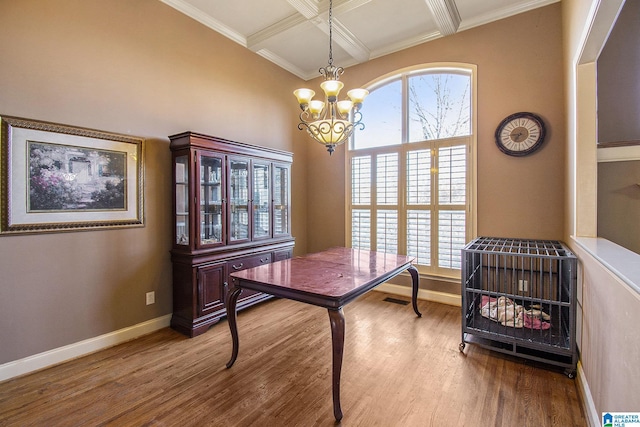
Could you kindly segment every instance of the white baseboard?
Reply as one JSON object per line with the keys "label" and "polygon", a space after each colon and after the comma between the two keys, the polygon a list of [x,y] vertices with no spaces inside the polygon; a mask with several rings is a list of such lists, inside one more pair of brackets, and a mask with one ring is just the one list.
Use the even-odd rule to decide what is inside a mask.
{"label": "white baseboard", "polygon": [[600,416],[596,409],[594,401],[580,361],[579,360],[577,367],[577,373],[578,389],[581,395],[585,411],[585,414],[589,427],[601,427]]}
{"label": "white baseboard", "polygon": [[0,365],[0,382],[5,380],[32,372],[107,348],[116,345],[169,326],[170,324],[171,314],[169,314],[129,327],[82,341],[17,360]]}
{"label": "white baseboard", "polygon": [[[461,296],[459,295],[429,290],[419,289],[418,294],[418,299],[426,300],[455,306],[461,307]],[[385,283],[373,289],[375,290],[392,294],[411,297],[412,289],[409,287]]]}

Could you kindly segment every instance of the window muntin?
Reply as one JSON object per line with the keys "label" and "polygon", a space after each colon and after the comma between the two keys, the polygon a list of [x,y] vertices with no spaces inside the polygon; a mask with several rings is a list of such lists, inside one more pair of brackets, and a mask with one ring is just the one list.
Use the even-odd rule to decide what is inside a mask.
{"label": "window muntin", "polygon": [[[398,125],[387,127],[402,129],[384,146],[379,138],[375,145],[365,141],[368,135],[357,131],[348,154],[348,172],[353,179],[366,174],[370,183],[370,190],[348,186],[347,191],[350,195],[348,245],[385,252],[405,254],[415,257],[419,270],[423,273],[453,277],[458,276],[461,265],[460,250],[472,236],[473,212],[470,206],[472,190],[470,186],[475,148],[472,121],[472,69],[448,69],[415,70],[387,80],[383,85],[374,86],[368,98],[381,99],[385,93],[403,93],[399,111],[396,102],[376,102],[373,108],[383,108],[377,113],[388,121],[395,120]],[[424,91],[429,81],[433,84],[439,84],[440,97],[451,102],[440,107],[455,111],[456,125],[441,126],[437,133],[429,133],[410,112],[427,103],[424,94],[411,92]],[[355,194],[371,194],[369,202]],[[453,110],[451,101],[455,96],[459,105]],[[422,115],[436,114],[425,109]],[[371,113],[368,113],[367,127],[371,121]],[[390,114],[385,116],[384,108],[390,109]],[[394,85],[393,90],[386,91],[388,85]],[[358,178],[359,183],[364,185],[365,180]]]}

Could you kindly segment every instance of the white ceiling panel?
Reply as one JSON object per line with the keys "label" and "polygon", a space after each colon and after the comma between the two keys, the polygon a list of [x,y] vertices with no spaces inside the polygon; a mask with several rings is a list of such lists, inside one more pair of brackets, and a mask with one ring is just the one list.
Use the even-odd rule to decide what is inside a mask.
{"label": "white ceiling panel", "polygon": [[[461,20],[457,32],[550,4],[561,0],[333,0],[333,53],[334,65],[345,67],[359,63],[443,36],[438,29],[446,27],[448,17],[432,12],[434,4],[447,2],[447,10],[456,9]],[[306,80],[317,77],[319,68],[327,65],[329,44],[328,29],[328,0],[159,0],[266,58],[283,68]]]}
{"label": "white ceiling panel", "polygon": [[[278,57],[282,58],[293,65],[297,68],[303,71],[305,80],[311,79],[319,76],[318,69],[327,65],[329,56],[328,36],[321,29],[309,22],[281,33],[260,44],[261,50],[265,50]],[[334,65],[343,66],[342,62],[347,60],[351,61],[351,56],[346,53],[343,49],[334,42],[333,51]],[[298,55],[291,55],[290,52],[298,52]],[[258,51],[261,55],[264,52]]]}
{"label": "white ceiling panel", "polygon": [[391,1],[374,1],[335,17],[348,28],[371,51],[377,51],[388,45],[394,45],[413,38],[417,35],[438,32],[437,27],[424,0],[402,0],[397,2]]}

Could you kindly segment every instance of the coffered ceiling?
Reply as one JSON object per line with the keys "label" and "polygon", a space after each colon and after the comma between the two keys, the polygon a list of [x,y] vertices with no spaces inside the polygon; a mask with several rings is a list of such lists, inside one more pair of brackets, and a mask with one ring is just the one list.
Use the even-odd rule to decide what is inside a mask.
{"label": "coffered ceiling", "polygon": [[[333,53],[334,65],[347,67],[422,43],[553,3],[560,0],[333,0]],[[269,60],[305,80],[319,77],[318,69],[327,65],[329,52],[329,35],[328,18],[329,0],[159,0]]]}

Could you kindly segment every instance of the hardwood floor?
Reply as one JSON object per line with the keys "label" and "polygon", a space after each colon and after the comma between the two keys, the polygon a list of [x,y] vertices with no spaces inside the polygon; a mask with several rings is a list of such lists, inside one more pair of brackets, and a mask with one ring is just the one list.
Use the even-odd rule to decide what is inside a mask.
{"label": "hardwood floor", "polygon": [[[127,343],[32,374],[0,383],[0,426],[334,426],[331,395],[331,343],[328,313],[324,309],[286,300],[272,300],[239,314],[240,353],[232,369],[224,368],[231,354],[231,339],[226,321],[220,322],[203,335],[189,339],[170,329],[165,329]],[[344,308],[347,325],[341,388],[344,426],[587,426],[574,381],[553,368],[544,369],[524,361],[470,345],[460,354],[460,308],[422,301],[418,303],[424,317],[417,319],[411,307],[384,301],[388,294],[371,292]]]}

